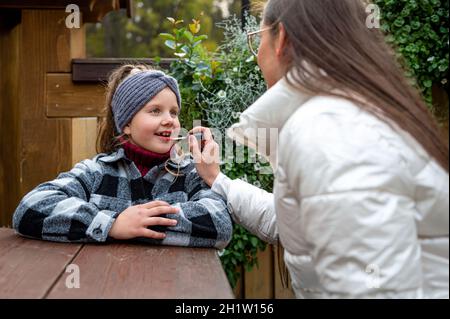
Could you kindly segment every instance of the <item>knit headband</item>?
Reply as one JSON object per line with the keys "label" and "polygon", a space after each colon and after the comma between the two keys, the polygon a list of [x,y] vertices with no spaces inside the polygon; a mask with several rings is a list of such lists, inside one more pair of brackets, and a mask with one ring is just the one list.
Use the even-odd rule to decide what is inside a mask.
{"label": "knit headband", "polygon": [[180,110],[181,108],[181,97],[176,79],[160,71],[151,70],[137,73],[127,78],[119,85],[114,94],[111,104],[116,128],[119,133],[122,133],[125,126],[130,123],[135,114],[139,111],[153,98],[164,89],[168,87],[175,93]]}

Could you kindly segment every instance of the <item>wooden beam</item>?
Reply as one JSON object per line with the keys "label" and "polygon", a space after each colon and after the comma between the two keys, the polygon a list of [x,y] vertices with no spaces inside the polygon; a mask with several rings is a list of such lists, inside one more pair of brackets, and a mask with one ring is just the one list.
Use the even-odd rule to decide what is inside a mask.
{"label": "wooden beam", "polygon": [[[61,9],[66,7],[67,5],[71,4],[70,0],[2,0],[0,3],[0,8],[6,8],[29,9]],[[81,6],[82,3],[86,2],[86,6],[88,1],[78,1],[77,5]]]}
{"label": "wooden beam", "polygon": [[435,84],[432,88],[432,96],[433,104],[435,108],[435,115],[440,123],[444,140],[447,145],[449,144],[449,95],[445,89]]}
{"label": "wooden beam", "polygon": [[86,57],[86,31],[85,24],[84,24],[79,28],[74,28],[70,30],[71,35],[70,36],[70,54],[73,59],[77,58],[81,59]]}
{"label": "wooden beam", "polygon": [[243,265],[236,267],[235,272],[239,273],[240,275],[239,279],[238,279],[234,288],[233,291],[234,294],[237,299],[243,299],[245,298],[244,285],[244,281],[245,271]]}
{"label": "wooden beam", "polygon": [[96,147],[97,125],[97,117],[91,118],[72,118],[72,164],[73,166],[77,163],[85,159],[91,158],[96,155]]}
{"label": "wooden beam", "polygon": [[258,265],[249,272],[245,272],[245,284],[244,282],[245,298],[248,299],[270,299],[274,298],[274,275],[273,254],[272,245],[267,245],[266,250],[257,252]]}
{"label": "wooden beam", "polygon": [[105,101],[105,87],[100,84],[76,84],[72,82],[71,75],[70,73],[51,73],[46,75],[46,110],[47,117],[97,117],[103,116],[102,111]]}
{"label": "wooden beam", "polygon": [[21,32],[20,23],[2,23],[12,18],[5,12],[0,10],[0,121],[0,126],[1,130],[0,139],[0,226],[10,226],[12,223],[12,215],[21,197],[19,184],[21,156],[19,149],[21,137],[21,125],[20,120],[21,116],[20,99],[19,91],[21,81],[20,72],[21,60],[20,62]]}
{"label": "wooden beam", "polygon": [[2,0],[0,3],[0,9],[21,9],[44,10],[42,9],[51,10],[65,10],[66,7],[71,4],[75,4],[79,6],[80,10],[83,14],[83,22],[99,22],[108,12],[122,9],[126,9],[128,17],[132,17],[133,11],[132,0],[78,0],[74,2],[73,0]]}
{"label": "wooden beam", "polygon": [[[112,71],[124,64],[131,63],[135,64],[138,63],[152,66],[156,66],[156,63],[154,59],[145,59],[107,58],[91,58],[87,59],[72,59],[72,80],[77,83],[84,82],[107,82],[109,76]],[[168,69],[170,65],[175,59],[162,59],[159,68]]]}
{"label": "wooden beam", "polygon": [[[274,245],[273,248],[274,252],[273,256],[274,260],[273,265],[274,263],[274,299],[295,299],[295,295],[289,280],[288,286],[286,288],[283,284],[280,272],[280,266],[285,267],[284,262],[283,250],[279,245]],[[281,262],[281,265],[278,263]]]}

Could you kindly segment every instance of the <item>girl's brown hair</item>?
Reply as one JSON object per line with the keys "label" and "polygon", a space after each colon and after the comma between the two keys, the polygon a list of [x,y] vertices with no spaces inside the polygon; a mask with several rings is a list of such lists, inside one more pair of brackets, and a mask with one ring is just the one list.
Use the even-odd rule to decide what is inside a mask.
{"label": "girl's brown hair", "polygon": [[369,1],[357,0],[270,0],[264,10],[263,19],[264,25],[273,26],[273,34],[277,36],[280,22],[285,28],[289,45],[285,53],[287,60],[285,74],[293,68],[292,78],[286,78],[290,83],[306,93],[317,95],[331,95],[351,100],[363,109],[388,123],[392,121],[415,138],[430,155],[448,172],[449,148],[436,122],[428,110],[418,89],[410,84],[404,74],[404,62],[398,62],[393,51],[386,43],[380,29],[366,27],[367,14],[365,8]]}
{"label": "girl's brown hair", "polygon": [[118,133],[116,129],[111,104],[112,99],[117,88],[122,81],[132,73],[153,70],[152,67],[142,64],[127,64],[122,66],[121,66],[112,72],[109,78],[106,90],[106,97],[104,109],[104,113],[102,113],[107,115],[102,120],[99,127],[99,132],[97,136],[96,147],[98,153],[110,153],[116,151],[127,137],[126,135]]}

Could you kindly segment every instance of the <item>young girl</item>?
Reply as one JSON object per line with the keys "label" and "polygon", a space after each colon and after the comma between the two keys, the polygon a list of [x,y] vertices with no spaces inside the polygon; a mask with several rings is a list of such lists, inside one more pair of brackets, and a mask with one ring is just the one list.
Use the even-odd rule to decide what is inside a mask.
{"label": "young girl", "polygon": [[77,164],[70,172],[62,173],[55,180],[39,185],[22,199],[13,216],[13,226],[19,234],[40,239],[64,242],[104,242],[111,239],[125,240],[130,239],[169,245],[224,248],[232,237],[232,224],[225,200],[210,190],[197,173],[193,161],[189,158],[176,164],[170,160],[170,151],[174,144],[169,136],[176,136],[180,130],[179,113],[181,106],[180,92],[176,80],[160,71],[155,71],[141,65],[125,65],[116,70],[110,77],[107,95],[107,117],[101,129],[97,143],[100,154],[91,160],[87,159]]}

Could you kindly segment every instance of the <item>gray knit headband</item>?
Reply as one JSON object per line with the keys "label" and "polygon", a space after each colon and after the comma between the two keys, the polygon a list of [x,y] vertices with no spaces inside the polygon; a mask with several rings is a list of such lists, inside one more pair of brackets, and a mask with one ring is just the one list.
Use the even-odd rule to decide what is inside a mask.
{"label": "gray knit headband", "polygon": [[140,72],[127,78],[119,85],[114,94],[111,104],[116,128],[119,133],[122,133],[125,126],[130,123],[135,114],[139,111],[153,98],[168,86],[176,95],[179,108],[181,109],[181,98],[177,81],[172,77],[160,71],[153,71],[148,71]]}

